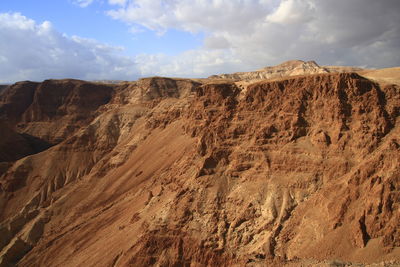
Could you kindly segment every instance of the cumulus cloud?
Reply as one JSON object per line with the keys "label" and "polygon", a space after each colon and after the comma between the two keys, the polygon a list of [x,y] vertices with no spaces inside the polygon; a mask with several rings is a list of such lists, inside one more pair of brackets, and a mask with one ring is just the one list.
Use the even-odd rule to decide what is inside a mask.
{"label": "cumulus cloud", "polygon": [[199,49],[195,50],[186,51],[177,56],[169,56],[162,54],[157,54],[153,55],[145,54],[138,55],[136,58],[141,76],[145,76],[157,74],[163,76],[186,77],[206,77],[214,74],[219,73],[223,70],[228,73],[236,71],[243,63],[234,56],[230,50],[218,50]]}
{"label": "cumulus cloud", "polygon": [[230,47],[230,45],[228,41],[222,36],[209,36],[205,38],[204,43],[204,47],[208,49],[225,49]]}
{"label": "cumulus cloud", "polygon": [[[224,55],[231,55],[227,62],[241,62],[238,70],[244,70],[244,66],[255,68],[278,63],[290,59],[313,59],[322,64],[338,64],[377,67],[395,66],[400,64],[400,15],[400,6],[397,0],[376,1],[372,0],[354,0],[350,1],[340,0],[250,0],[244,1],[238,0],[127,0],[124,7],[117,8],[109,11],[108,15],[131,25],[135,24],[157,32],[163,32],[170,28],[191,32],[203,32],[206,36],[203,48],[196,52],[202,52],[217,49],[226,49]],[[215,58],[209,57],[211,63]]]}
{"label": "cumulus cloud", "polygon": [[[0,69],[0,81],[13,81],[25,79],[39,79],[69,77],[87,79],[134,79],[141,76],[161,75],[166,76],[202,77],[213,74],[252,70],[292,59],[314,60],[323,65],[348,65],[370,67],[388,67],[400,65],[400,6],[397,0],[376,1],[372,0],[239,0],[108,0],[111,9],[106,13],[113,18],[125,22],[132,34],[139,34],[145,29],[161,35],[171,29],[195,33],[200,33],[205,36],[202,47],[186,51],[174,56],[162,54],[146,54],[122,56],[121,48],[107,45],[94,40],[66,36],[54,29],[50,22],[38,23],[19,14],[0,14],[0,63],[5,67]],[[80,5],[91,4],[90,0],[79,0]]]}
{"label": "cumulus cloud", "polygon": [[51,78],[75,78],[92,80],[99,79],[136,79],[138,71],[136,67],[135,59],[131,57],[121,56],[121,48],[100,43],[96,41],[75,36],[69,37],[60,33],[55,30],[50,22],[46,21],[42,23],[38,23],[18,13],[4,13],[0,15],[0,61],[3,67],[0,70],[0,82],[6,82],[22,80],[41,80]]}
{"label": "cumulus cloud", "polygon": [[313,9],[311,3],[307,1],[297,0],[284,0],[274,12],[266,17],[267,21],[268,21],[285,25],[286,24],[303,23],[311,20],[312,18]]}
{"label": "cumulus cloud", "polygon": [[243,31],[252,29],[254,22],[264,18],[264,14],[271,10],[271,5],[267,4],[273,0],[250,0],[246,1],[238,0],[198,0],[194,1],[182,0],[127,0],[126,7],[112,10],[107,13],[112,17],[130,23],[135,23],[140,24],[152,30],[159,31],[164,31],[170,28],[180,29],[191,32],[196,32],[205,30],[210,31]]}
{"label": "cumulus cloud", "polygon": [[210,41],[214,49],[204,49],[186,51],[176,56],[169,56],[161,54],[144,54],[128,56],[121,56],[124,48],[112,46],[90,39],[74,36],[69,37],[57,31],[49,21],[38,23],[18,13],[2,13],[0,17],[0,62],[3,66],[0,70],[0,83],[14,82],[21,80],[42,80],[52,78],[73,78],[89,80],[113,79],[120,80],[134,80],[140,77],[157,75],[168,76],[193,77],[205,77],[222,71],[234,72],[242,63],[232,55],[232,51],[225,49],[215,49],[222,45],[227,42],[220,38]]}

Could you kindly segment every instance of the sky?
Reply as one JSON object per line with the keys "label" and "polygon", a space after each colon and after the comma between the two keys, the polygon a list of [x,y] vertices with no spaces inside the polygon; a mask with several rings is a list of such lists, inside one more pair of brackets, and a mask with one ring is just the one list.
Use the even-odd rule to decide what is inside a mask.
{"label": "sky", "polygon": [[0,0],[0,83],[9,83],[24,80],[41,81],[45,79],[73,78],[88,80],[133,80],[148,76],[189,77],[206,77],[215,74],[254,70],[295,59],[314,60],[321,65],[340,65],[378,68],[400,66],[400,0],[184,0]]}

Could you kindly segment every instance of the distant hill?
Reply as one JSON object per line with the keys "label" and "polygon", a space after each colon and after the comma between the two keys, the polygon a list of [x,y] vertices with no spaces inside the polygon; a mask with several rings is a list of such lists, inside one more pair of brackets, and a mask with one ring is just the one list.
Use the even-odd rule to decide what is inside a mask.
{"label": "distant hill", "polygon": [[355,67],[335,66],[320,66],[314,61],[290,60],[275,66],[266,67],[262,69],[254,71],[246,72],[240,72],[229,74],[213,75],[208,78],[211,79],[224,79],[236,81],[240,81],[253,82],[261,80],[303,75],[326,73],[331,73],[354,72],[363,70],[364,69]]}

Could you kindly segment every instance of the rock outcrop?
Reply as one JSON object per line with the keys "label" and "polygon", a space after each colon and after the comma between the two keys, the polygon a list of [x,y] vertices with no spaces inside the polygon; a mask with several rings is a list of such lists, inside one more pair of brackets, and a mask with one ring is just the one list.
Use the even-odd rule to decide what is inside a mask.
{"label": "rock outcrop", "polygon": [[0,96],[0,116],[19,131],[34,136],[52,144],[58,143],[74,133],[75,130],[93,120],[95,113],[99,107],[109,102],[112,97],[113,90],[112,86],[108,85],[90,83],[76,80],[47,80],[41,83],[27,82],[20,82],[10,86]]}
{"label": "rock outcrop", "polygon": [[227,74],[215,75],[208,77],[211,79],[226,79],[236,81],[255,81],[267,79],[271,79],[285,77],[300,75],[326,73],[330,72],[325,68],[320,66],[315,62],[311,61],[306,62],[301,60],[292,60],[283,63],[276,66],[270,67],[266,67],[262,69],[256,71],[248,72],[239,72],[231,74]]}
{"label": "rock outcrop", "polygon": [[293,76],[314,74],[329,73],[357,72],[365,70],[357,67],[335,66],[320,66],[314,61],[291,60],[275,66],[266,67],[256,71],[246,72],[239,72],[231,74],[212,75],[208,79],[221,80],[228,80],[237,81],[254,82],[263,80],[268,79],[275,79],[285,77],[289,77]]}
{"label": "rock outcrop", "polygon": [[115,84],[97,84],[71,80],[19,83],[10,87],[0,96],[0,116],[8,121],[13,134],[28,134],[55,144],[45,150],[7,163],[0,178],[0,250],[0,266],[79,266],[86,265],[119,266],[293,266],[307,265],[332,266],[354,263],[395,265],[400,263],[400,163],[400,87],[392,84],[381,85],[354,73],[328,73],[311,63],[288,62],[281,66],[298,72],[295,77],[258,81],[243,88],[233,81],[174,79],[157,77]]}

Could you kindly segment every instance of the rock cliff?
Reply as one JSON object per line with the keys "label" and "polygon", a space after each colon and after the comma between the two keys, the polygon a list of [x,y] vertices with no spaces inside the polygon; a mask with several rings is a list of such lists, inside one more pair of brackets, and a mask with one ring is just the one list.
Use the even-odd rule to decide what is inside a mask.
{"label": "rock cliff", "polygon": [[[294,266],[309,265],[328,266],[381,263],[387,266],[400,264],[400,152],[400,87],[394,84],[380,84],[352,72],[330,73],[310,62],[302,63],[300,72],[297,62],[283,63],[282,68],[292,69],[296,76],[250,83],[244,88],[233,81],[176,79],[156,77],[115,84],[98,84],[74,80],[51,80],[40,83],[22,82],[8,87],[0,96],[0,117],[8,123],[7,136],[21,147],[15,146],[19,158],[4,159],[0,180],[0,266],[86,266]],[[52,144],[42,151],[25,151],[24,143],[18,136],[26,134]],[[1,147],[3,153],[12,149]]]}

